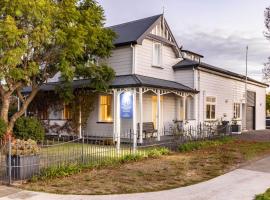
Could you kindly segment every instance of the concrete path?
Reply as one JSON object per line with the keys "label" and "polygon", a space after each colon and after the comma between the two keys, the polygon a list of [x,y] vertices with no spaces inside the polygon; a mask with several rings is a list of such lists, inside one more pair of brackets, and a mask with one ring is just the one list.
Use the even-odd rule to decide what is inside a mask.
{"label": "concrete path", "polygon": [[119,195],[97,196],[62,195],[56,195],[52,194],[23,191],[17,189],[0,186],[0,200],[252,200],[256,194],[263,193],[268,188],[270,188],[270,157],[254,162],[254,163],[208,181],[194,185],[165,191],[146,193]]}

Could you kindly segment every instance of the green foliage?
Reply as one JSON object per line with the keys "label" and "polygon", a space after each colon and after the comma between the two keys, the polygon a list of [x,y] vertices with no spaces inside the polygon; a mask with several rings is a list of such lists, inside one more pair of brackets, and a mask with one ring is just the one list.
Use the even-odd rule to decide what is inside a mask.
{"label": "green foliage", "polygon": [[181,152],[190,152],[192,151],[201,149],[210,147],[217,146],[231,142],[233,139],[229,137],[222,137],[222,138],[215,140],[196,141],[188,142],[184,144],[179,145],[178,150]]}
{"label": "green foliage", "polygon": [[268,93],[266,96],[266,110],[269,111],[270,111],[270,96]]}
{"label": "green foliage", "polygon": [[16,122],[14,128],[14,134],[16,138],[21,139],[27,140],[29,139],[36,140],[40,140],[44,139],[45,133],[45,131],[39,120],[35,118],[31,117],[20,117]]}
{"label": "green foliage", "polygon": [[[22,89],[27,86],[31,88],[33,96],[29,94],[25,105],[20,108],[25,109],[36,94],[39,86],[45,83],[49,79],[60,73],[62,82],[60,87],[57,91],[64,94],[59,95],[65,99],[70,99],[74,97],[72,92],[71,82],[78,77],[85,78],[90,80],[86,87],[90,87],[95,91],[103,91],[108,89],[110,81],[114,78],[115,74],[113,70],[105,63],[97,62],[109,56],[111,51],[114,47],[113,42],[116,36],[112,30],[104,27],[105,18],[103,8],[94,0],[65,0],[61,1],[47,0],[6,0],[0,2],[0,79],[6,84],[0,87],[0,96],[8,99],[12,93],[20,93]],[[24,113],[24,109],[17,114],[15,114],[11,121],[15,121]],[[7,114],[3,114],[6,120],[8,119]],[[1,104],[0,110],[5,110]]]}
{"label": "green foliage", "polygon": [[256,200],[270,200],[270,189],[269,189],[263,194],[257,195],[255,199]]}
{"label": "green foliage", "polygon": [[81,171],[83,167],[81,165],[73,164],[69,164],[71,165],[61,166],[55,166],[47,168],[41,171],[41,172],[39,176],[34,176],[32,179],[32,181],[49,179],[54,178],[70,176],[70,175],[75,174],[81,172]]}
{"label": "green foliage", "polygon": [[0,118],[0,140],[2,138],[6,131],[7,126],[3,119]]}
{"label": "green foliage", "polygon": [[147,157],[152,158],[157,158],[163,155],[168,155],[170,152],[168,148],[162,147],[161,148],[157,148],[151,149],[147,152]]}
{"label": "green foliage", "polygon": [[120,158],[119,162],[120,160],[120,163],[124,163],[132,161],[138,161],[144,158],[142,155],[137,153],[138,154],[130,154],[126,155],[121,158]]}

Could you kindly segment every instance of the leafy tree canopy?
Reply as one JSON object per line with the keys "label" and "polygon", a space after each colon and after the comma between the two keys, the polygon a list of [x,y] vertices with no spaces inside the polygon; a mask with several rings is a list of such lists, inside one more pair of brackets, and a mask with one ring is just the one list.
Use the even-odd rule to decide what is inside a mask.
{"label": "leafy tree canopy", "polygon": [[[0,116],[8,125],[8,131],[12,131],[15,122],[24,112],[37,93],[41,85],[60,72],[62,80],[66,83],[71,81],[76,77],[90,78],[91,82],[91,86],[98,90],[103,90],[107,88],[110,80],[112,80],[114,73],[112,69],[105,65],[97,66],[97,60],[110,56],[110,51],[113,47],[113,41],[116,34],[109,29],[104,28],[104,13],[102,7],[97,4],[94,0],[1,0],[0,5],[0,91],[1,99]],[[17,112],[9,119],[7,114],[9,107],[9,97],[14,93],[19,97],[22,103],[21,109]],[[22,88],[27,86],[31,88],[32,93],[25,97],[22,93]]]}

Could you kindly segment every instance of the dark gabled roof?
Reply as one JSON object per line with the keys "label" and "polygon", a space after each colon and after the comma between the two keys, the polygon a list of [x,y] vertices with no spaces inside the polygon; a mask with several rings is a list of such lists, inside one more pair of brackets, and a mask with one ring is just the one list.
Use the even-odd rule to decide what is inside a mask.
{"label": "dark gabled roof", "polygon": [[117,38],[114,42],[115,47],[116,46],[120,46],[134,43],[134,44],[138,43],[138,41],[143,34],[163,15],[156,15],[154,16],[129,22],[113,26],[107,27],[113,30],[117,34]]}
{"label": "dark gabled roof", "polygon": [[197,92],[197,91],[189,87],[184,85],[177,82],[161,79],[150,77],[135,74],[133,75],[129,75],[117,76],[112,84],[112,87],[116,88],[123,87],[141,87],[141,86],[158,88],[167,89],[177,90],[181,91],[192,92]]}
{"label": "dark gabled roof", "polygon": [[184,52],[188,53],[193,54],[202,58],[204,57],[204,56],[195,52],[188,50],[181,49],[182,52]]}
{"label": "dark gabled roof", "polygon": [[[180,70],[194,68],[202,68],[210,70],[221,73],[235,77],[245,80],[245,76],[234,72],[217,67],[213,66],[203,62],[198,62],[193,60],[187,59],[185,57],[185,59],[174,65],[173,68],[175,70]],[[248,80],[252,82],[260,84],[268,87],[269,85],[253,79],[248,77]]]}
{"label": "dark gabled roof", "polygon": [[[132,74],[130,75],[126,75],[116,76],[110,86],[112,88],[136,87],[143,87],[141,86],[149,87],[167,89],[175,90],[180,91],[191,92],[196,93],[197,91],[191,88],[179,83],[172,81],[150,77],[139,75]],[[74,80],[72,84],[73,85],[73,89],[84,88],[89,86],[90,82],[89,80],[85,79],[81,80]],[[41,86],[40,89],[42,91],[51,91],[55,90],[57,86],[61,85],[61,82],[55,82],[51,83],[47,83]],[[23,93],[27,93],[31,92],[31,87],[27,87],[23,89]]]}

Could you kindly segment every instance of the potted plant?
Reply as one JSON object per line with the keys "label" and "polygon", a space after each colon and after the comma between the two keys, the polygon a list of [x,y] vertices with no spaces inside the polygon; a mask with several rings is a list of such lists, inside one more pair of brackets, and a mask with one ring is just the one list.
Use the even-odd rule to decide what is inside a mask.
{"label": "potted plant", "polygon": [[220,134],[226,134],[227,132],[227,127],[229,123],[229,121],[226,121],[221,118],[221,121],[218,122],[217,129],[217,133]]}
{"label": "potted plant", "polygon": [[238,124],[238,120],[236,119],[232,119],[231,130],[232,134],[241,134],[241,126],[242,125]]}
{"label": "potted plant", "polygon": [[7,154],[6,159],[7,165],[7,169],[8,173],[11,166],[11,176],[12,180],[25,180],[31,178],[31,177],[39,172],[40,159],[39,152],[40,154],[40,149],[37,144],[36,141],[30,139],[26,140],[25,140],[16,139],[11,142],[11,153],[7,148]]}

